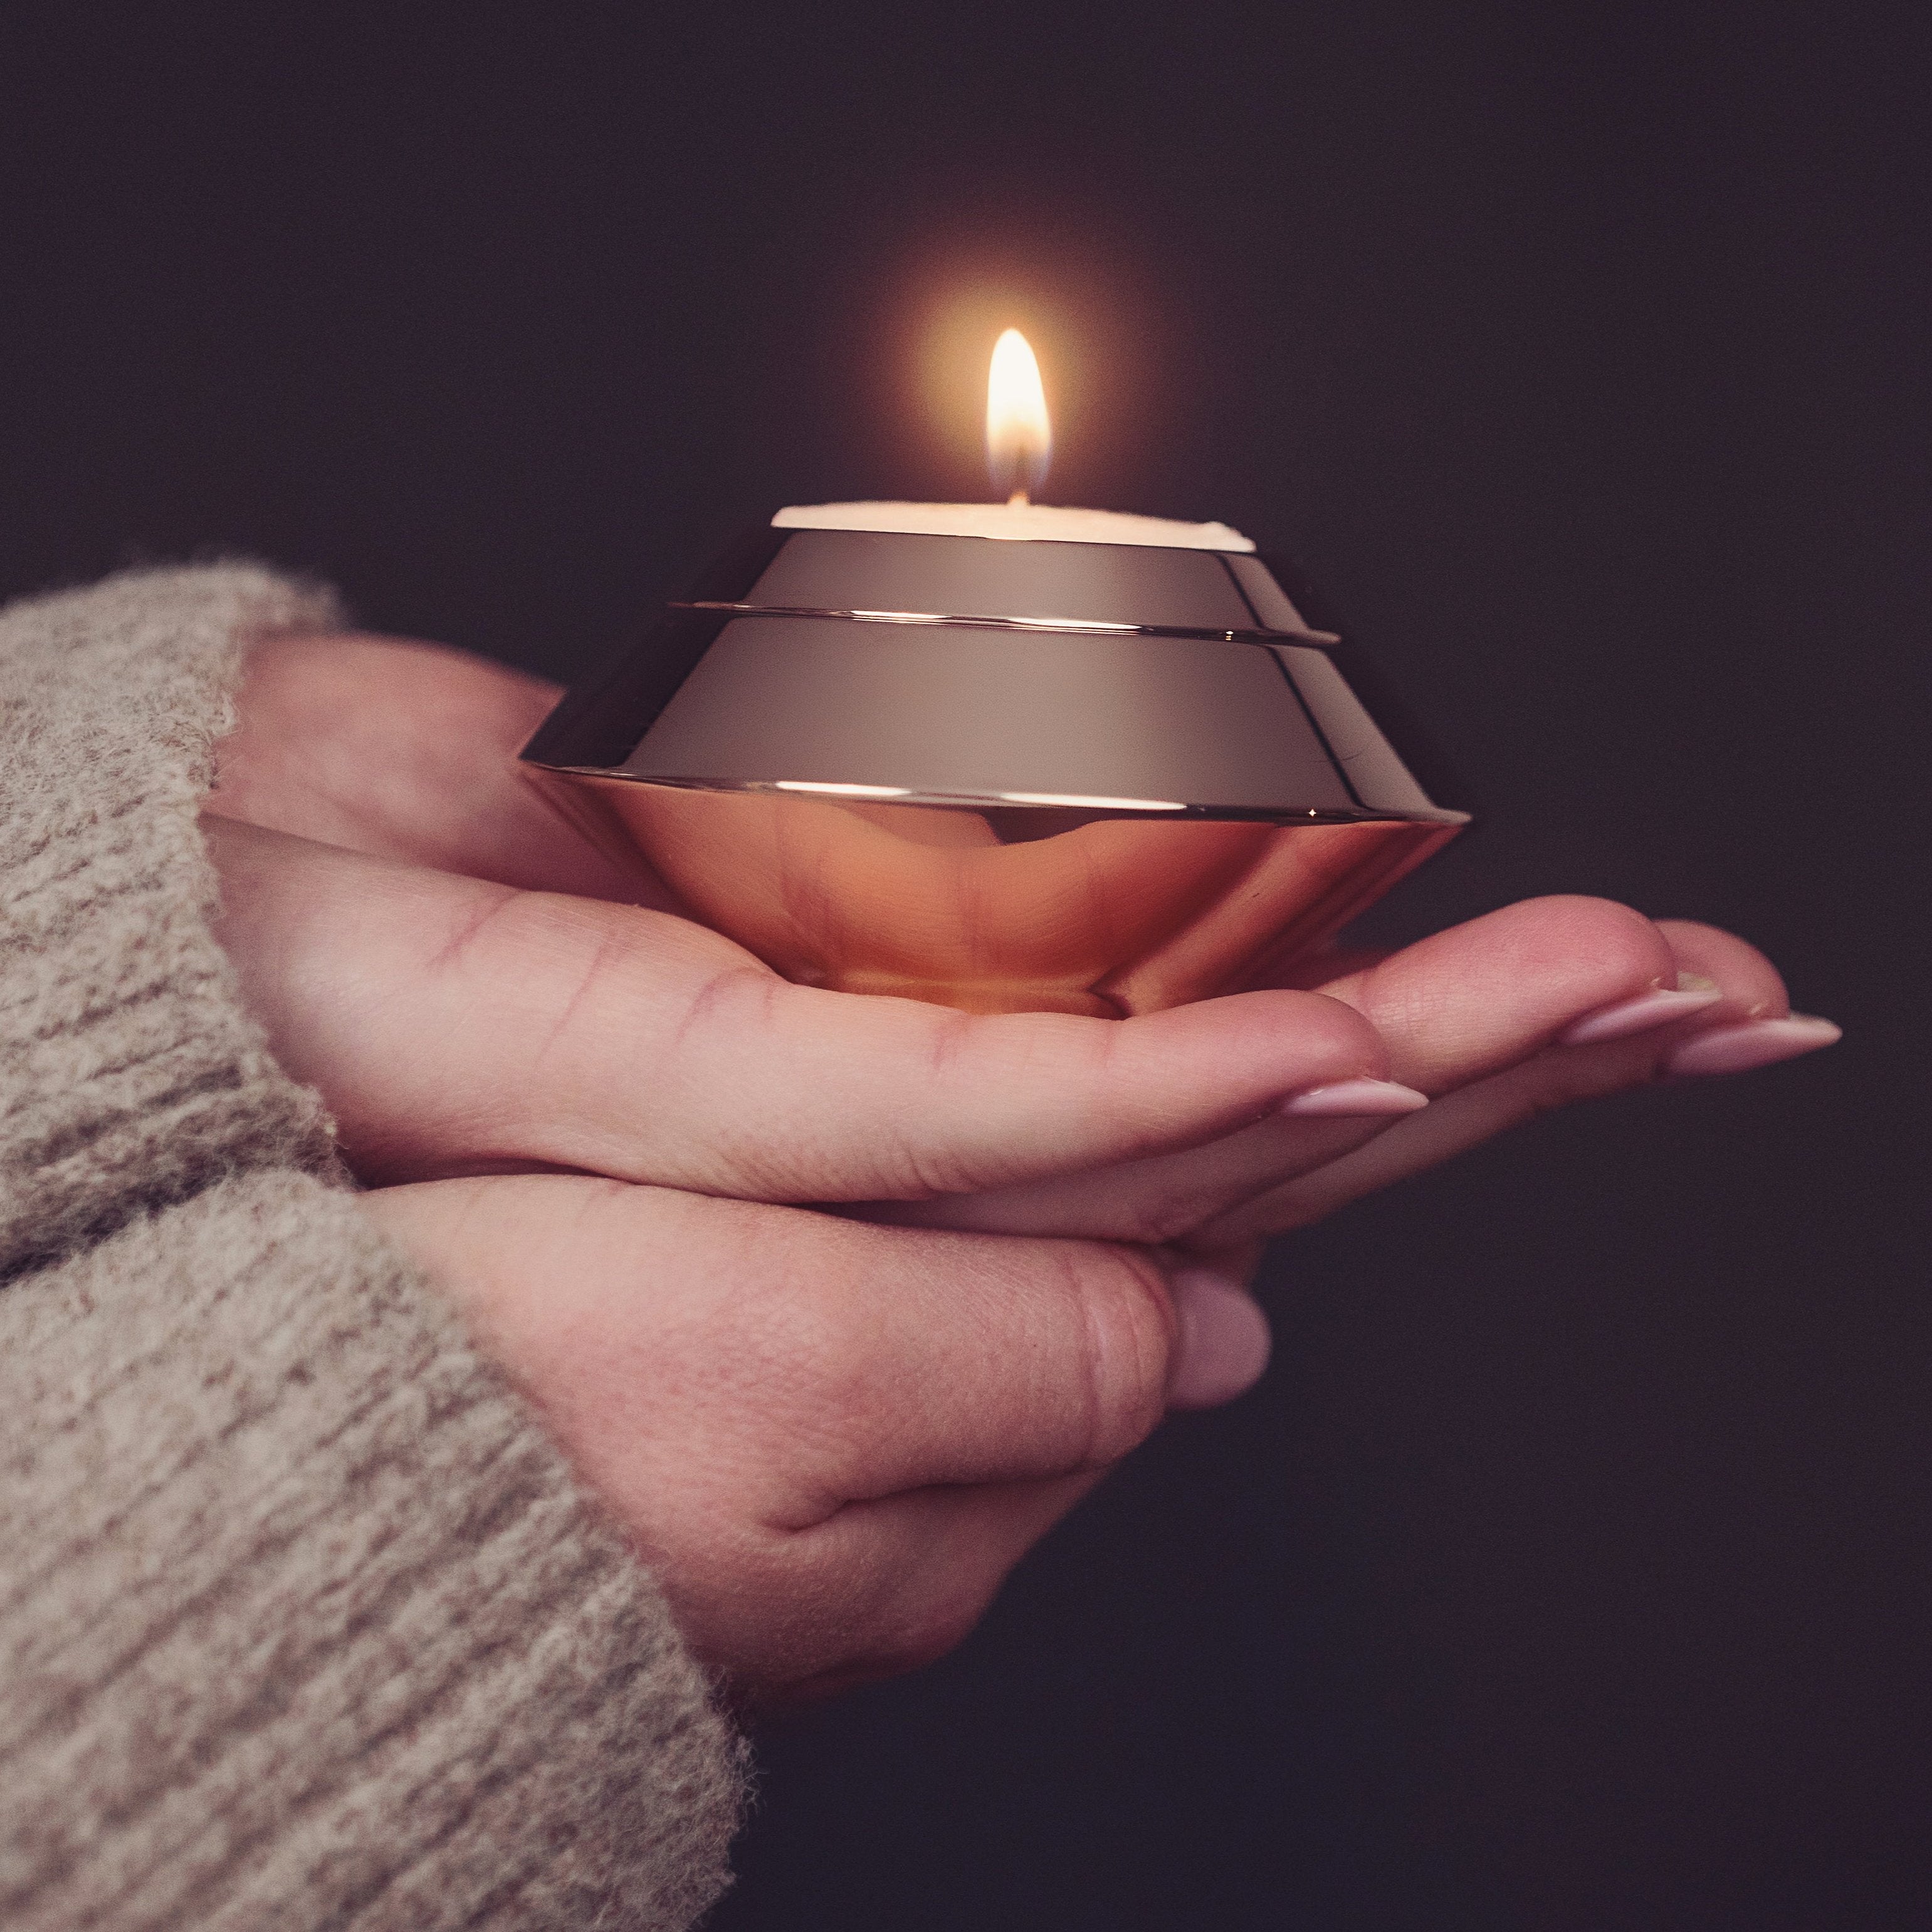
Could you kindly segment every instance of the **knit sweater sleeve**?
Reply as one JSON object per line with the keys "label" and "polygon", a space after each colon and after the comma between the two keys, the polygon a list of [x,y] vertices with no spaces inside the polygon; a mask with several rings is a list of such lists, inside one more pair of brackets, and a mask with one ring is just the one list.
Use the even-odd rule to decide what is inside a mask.
{"label": "knit sweater sleeve", "polygon": [[719,1893],[740,1793],[740,1750],[647,1574],[583,1495],[539,1426],[469,1346],[458,1322],[380,1237],[339,1177],[317,1099],[281,1075],[244,1010],[208,920],[214,885],[194,818],[240,651],[250,634],[326,625],[327,598],[260,570],[235,566],[138,573],[0,613],[0,1922],[15,1932],[122,1928],[658,1928],[688,1925]]}

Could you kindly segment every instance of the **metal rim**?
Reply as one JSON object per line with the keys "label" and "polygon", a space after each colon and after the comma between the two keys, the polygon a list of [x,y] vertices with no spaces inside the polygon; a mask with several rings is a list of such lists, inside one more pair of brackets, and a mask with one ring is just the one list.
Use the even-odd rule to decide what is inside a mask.
{"label": "metal rim", "polygon": [[838,609],[702,600],[670,602],[668,608],[742,616],[766,616],[932,626],[947,626],[1101,636],[1132,635],[1268,645],[1286,642],[1327,650],[1342,642],[1338,633],[1310,630],[1297,632],[1247,628],[1205,628],[1077,619],[974,616],[968,614]]}
{"label": "metal rim", "polygon": [[1471,823],[1471,814],[1445,808],[1403,812],[1369,808],[1290,808],[1216,806],[1190,801],[1133,801],[1037,794],[944,792],[797,779],[730,779],[654,774],[646,778],[614,767],[564,764],[526,758],[520,761],[529,769],[562,776],[675,790],[761,794],[827,803],[1077,815],[1082,819],[1134,819],[1162,822],[1252,822],[1280,825],[1397,824],[1462,826]]}

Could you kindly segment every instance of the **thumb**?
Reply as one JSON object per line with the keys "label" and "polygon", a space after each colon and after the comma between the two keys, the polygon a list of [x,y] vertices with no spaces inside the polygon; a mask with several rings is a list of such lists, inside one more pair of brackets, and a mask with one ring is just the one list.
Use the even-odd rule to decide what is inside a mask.
{"label": "thumb", "polygon": [[[794,986],[730,942],[682,918],[629,906],[505,888],[212,818],[203,822],[223,881],[222,936],[283,1065],[324,1092],[352,1162],[372,1180],[550,1166],[742,1198],[778,1201],[902,1200],[996,1186],[1204,1144],[1250,1124],[1310,1091],[1382,1078],[1386,1054],[1371,1024],[1341,1002],[1304,992],[1259,992],[1121,1022],[1043,1013],[976,1017],[918,1003]],[[1350,1086],[1318,1110],[1401,1111],[1416,1098]]]}

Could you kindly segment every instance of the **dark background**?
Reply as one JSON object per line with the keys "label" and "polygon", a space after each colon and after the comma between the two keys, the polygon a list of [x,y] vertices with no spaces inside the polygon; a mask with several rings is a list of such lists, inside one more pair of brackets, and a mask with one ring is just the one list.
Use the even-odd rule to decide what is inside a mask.
{"label": "dark background", "polygon": [[370,625],[448,639],[566,678],[621,637],[728,536],[787,501],[982,493],[974,421],[991,334],[1016,320],[1041,347],[1060,436],[1049,498],[1229,521],[1299,556],[1477,788],[1486,824],[1377,915],[1398,936],[1544,891],[1597,892],[1732,926],[1765,946],[1847,1041],[1817,1060],[1558,1117],[1282,1246],[1268,1276],[1280,1348],[1268,1382],[1231,1412],[1174,1424],[1021,1571],[982,1633],[944,1666],[776,1732],[726,1928],[1889,1928],[1932,1922],[1922,1654],[1928,1631],[1926,1043],[1928,35],[1923,7],[1207,6],[1161,22],[1079,6],[856,14],[610,6],[154,8],[0,4],[0,592],[86,579],[124,560],[240,548],[334,578]]}

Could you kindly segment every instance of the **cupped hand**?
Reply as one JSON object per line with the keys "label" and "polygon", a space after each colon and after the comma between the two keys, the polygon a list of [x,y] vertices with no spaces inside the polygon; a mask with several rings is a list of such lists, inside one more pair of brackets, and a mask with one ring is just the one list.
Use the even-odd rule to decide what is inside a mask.
{"label": "cupped hand", "polygon": [[436,647],[356,638],[274,640],[254,652],[206,824],[223,880],[223,934],[283,1063],[325,1093],[356,1170],[376,1183],[545,1166],[770,1201],[848,1202],[972,1192],[1168,1152],[1222,1137],[1287,1106],[1387,1114],[1421,1102],[1382,1078],[1387,1053],[1370,1024],[1337,1001],[1286,988],[1120,1024],[1049,1014],[973,1020],[941,1008],[793,987],[733,943],[656,904],[650,880],[610,866],[517,773],[513,753],[556,694],[531,680]]}
{"label": "cupped hand", "polygon": [[789,986],[732,944],[676,915],[662,886],[597,853],[516,770],[513,754],[556,695],[538,681],[436,646],[352,638],[275,640],[254,652],[212,808],[332,849],[214,827],[232,947],[286,1064],[320,1085],[338,1114],[351,1159],[377,1180],[544,1164],[768,1200],[874,1202],[879,1216],[962,1226],[1160,1243],[1220,1274],[1240,1273],[1260,1240],[1439,1161],[1537,1111],[1659,1078],[1738,1070],[1829,1042],[1828,1023],[1792,1018],[1775,969],[1741,940],[1594,899],[1555,898],[1510,908],[1302,990],[1269,989],[1123,1023],[1038,1015],[988,1019]]}
{"label": "cupped hand", "polygon": [[220,932],[282,1065],[320,1089],[335,1116],[344,1153],[363,1179],[377,1183],[555,1167],[747,1199],[811,1203],[914,1200],[1006,1186],[1164,1154],[1222,1138],[1288,1108],[1411,1108],[1421,1098],[1382,1078],[1388,1052],[1369,1021],[1342,1002],[1301,991],[1262,992],[1122,1022],[1044,1013],[974,1018],[920,1002],[856,996],[790,985],[732,942],[682,917],[634,906],[502,886],[219,819],[206,827],[223,884]]}
{"label": "cupped hand", "polygon": [[820,1695],[928,1661],[962,1638],[1024,1551],[1158,1422],[1176,1379],[1190,1374],[1184,1326],[1158,1269],[1145,1254],[1094,1244],[881,1228],[824,1215],[573,1177],[533,1175],[406,1185],[366,1196],[367,1209],[461,1305],[482,1346],[496,1356],[653,1568],[688,1642],[748,1701],[771,1703]]}
{"label": "cupped hand", "polygon": [[[595,851],[515,770],[513,755],[555,697],[534,680],[434,647],[351,638],[279,640],[254,652],[208,827],[223,881],[223,934],[284,1064],[324,1091],[358,1170],[384,1186],[366,1204],[452,1294],[656,1566],[698,1652],[754,1699],[811,1695],[922,1661],[963,1635],[1017,1558],[1162,1412],[1236,1394],[1266,1360],[1266,1324],[1236,1286],[1261,1241],[1562,1102],[1666,1076],[1741,1070],[1834,1038],[1824,1022],[1792,1021],[1769,963],[1728,935],[1582,898],[1514,906],[1381,960],[1339,963],[1318,988],[1269,988],[1123,1022],[1041,1014],[987,1018],[791,986],[731,943],[683,918],[657,882]],[[776,1203],[846,1203],[839,1214]]]}

